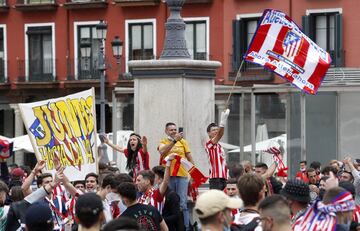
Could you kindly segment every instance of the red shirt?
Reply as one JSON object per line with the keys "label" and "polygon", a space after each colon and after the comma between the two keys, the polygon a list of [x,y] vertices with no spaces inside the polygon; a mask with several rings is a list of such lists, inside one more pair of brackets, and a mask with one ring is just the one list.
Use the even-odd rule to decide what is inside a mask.
{"label": "red shirt", "polygon": [[354,210],[353,211],[353,216],[352,221],[358,222],[359,224],[360,218],[360,206],[358,205],[356,205]]}
{"label": "red shirt", "polygon": [[305,170],[305,172],[299,171],[298,171],[296,175],[296,179],[301,180],[306,183],[310,183],[309,182],[307,175]]}
{"label": "red shirt", "polygon": [[146,192],[139,198],[138,199],[138,203],[144,204],[146,205],[150,205],[156,208],[161,214],[164,202],[164,198],[161,194],[159,190],[159,189],[152,188]]}
{"label": "red shirt", "polygon": [[[148,152],[144,153],[142,148],[141,147],[138,151],[136,158],[136,166],[134,166],[132,170],[133,172],[133,178],[135,179],[137,175],[137,173],[143,170],[149,170],[149,156]],[[126,157],[127,159],[128,157],[128,149],[124,149],[124,153]]]}
{"label": "red shirt", "polygon": [[210,165],[209,174],[209,178],[223,178],[227,179],[228,177],[228,169],[226,163],[226,159],[224,151],[222,147],[219,143],[213,144],[211,139],[206,144],[205,149],[208,155]]}

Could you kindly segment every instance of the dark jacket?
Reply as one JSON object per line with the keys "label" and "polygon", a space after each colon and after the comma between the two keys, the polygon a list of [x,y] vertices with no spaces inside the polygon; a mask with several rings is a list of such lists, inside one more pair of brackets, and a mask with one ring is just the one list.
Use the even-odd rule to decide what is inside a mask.
{"label": "dark jacket", "polygon": [[175,192],[168,188],[165,194],[165,201],[162,213],[163,218],[168,227],[169,231],[176,231],[181,230],[178,228],[183,226],[182,218],[180,208],[180,199],[176,192]]}

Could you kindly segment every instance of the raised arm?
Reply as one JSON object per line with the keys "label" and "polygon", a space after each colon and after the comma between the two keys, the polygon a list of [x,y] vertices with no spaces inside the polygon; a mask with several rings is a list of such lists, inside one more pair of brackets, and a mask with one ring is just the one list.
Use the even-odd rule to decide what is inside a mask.
{"label": "raised arm", "polygon": [[176,154],[170,154],[165,158],[166,162],[164,176],[163,180],[159,188],[160,193],[163,197],[167,189],[170,179],[170,168],[172,160],[174,159]]}
{"label": "raised arm", "polygon": [[41,161],[38,161],[34,168],[29,175],[24,181],[21,187],[22,191],[24,195],[25,196],[26,196],[32,193],[32,191],[30,187],[36,175],[36,174],[40,173],[45,166],[45,164],[46,164],[44,160],[39,160]]}
{"label": "raised arm", "polygon": [[120,147],[121,146],[116,145],[109,141],[109,140],[105,135],[104,138],[104,143],[105,143],[115,150],[120,152],[124,153],[124,148]]}
{"label": "raised arm", "polygon": [[174,136],[176,137],[172,140],[173,141],[166,144],[161,143],[158,148],[158,150],[161,156],[162,156],[169,152],[176,143],[182,139],[183,139],[183,133],[178,133]]}
{"label": "raised arm", "polygon": [[217,144],[222,137],[224,133],[224,129],[226,125],[227,121],[230,111],[229,109],[224,110],[226,111],[221,112],[221,119],[219,125],[219,130],[215,137],[211,139],[211,141],[213,144]]}
{"label": "raised arm", "polygon": [[274,174],[275,171],[277,166],[277,162],[274,161],[273,163],[266,171],[262,176],[262,177],[266,179],[270,177]]}

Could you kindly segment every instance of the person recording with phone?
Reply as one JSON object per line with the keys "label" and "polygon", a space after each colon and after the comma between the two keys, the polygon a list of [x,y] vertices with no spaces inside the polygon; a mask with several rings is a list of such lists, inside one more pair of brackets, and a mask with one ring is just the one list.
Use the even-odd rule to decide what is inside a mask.
{"label": "person recording with phone", "polygon": [[147,148],[147,140],[146,136],[141,137],[141,136],[135,133],[131,133],[133,134],[130,134],[129,140],[126,148],[121,147],[110,142],[108,138],[104,135],[102,138],[104,139],[104,142],[115,150],[125,154],[126,158],[127,158],[126,169],[132,172],[133,179],[136,179],[137,175],[137,173],[143,170],[149,170],[149,154]]}
{"label": "person recording with phone", "polygon": [[[186,159],[194,164],[190,149],[187,142],[183,137],[183,128],[178,130],[175,123],[170,122],[165,125],[165,132],[167,136],[161,140],[159,145],[158,150],[160,154],[160,164],[162,164],[163,159],[169,155],[174,153],[181,157]],[[169,187],[179,195],[180,199],[180,207],[182,211],[184,216],[184,220],[185,230],[190,230],[190,220],[189,213],[187,205],[187,195],[189,179],[189,175],[187,171],[180,162],[180,164],[177,172],[174,172],[174,168],[176,164],[179,164],[178,160],[173,159],[171,163],[170,170],[170,178]]]}

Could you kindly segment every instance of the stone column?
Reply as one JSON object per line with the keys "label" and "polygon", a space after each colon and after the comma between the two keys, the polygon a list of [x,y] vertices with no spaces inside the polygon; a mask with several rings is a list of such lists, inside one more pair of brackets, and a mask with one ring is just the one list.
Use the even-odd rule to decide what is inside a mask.
{"label": "stone column", "polygon": [[[24,127],[20,112],[20,110],[17,104],[10,104],[10,107],[14,110],[15,118],[15,132],[14,136],[16,137],[24,135]],[[22,151],[16,151],[14,154],[14,162],[19,165],[24,165],[24,152]]]}
{"label": "stone column", "polygon": [[[221,113],[226,110],[226,100],[215,100],[215,105],[217,106],[218,112],[218,122],[217,122],[219,125],[221,118]],[[228,122],[225,127],[224,135],[223,136],[221,140],[222,142],[227,143],[228,143]]]}

